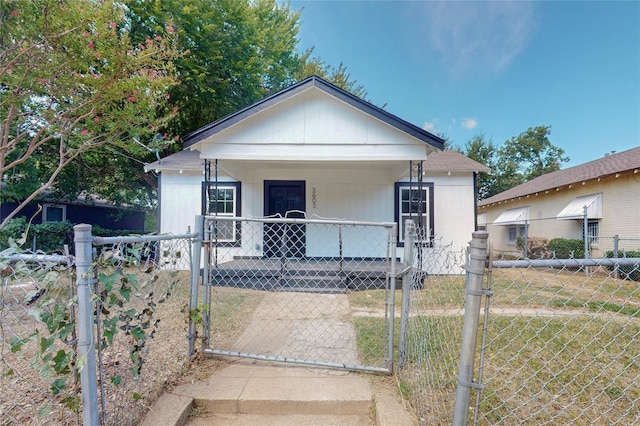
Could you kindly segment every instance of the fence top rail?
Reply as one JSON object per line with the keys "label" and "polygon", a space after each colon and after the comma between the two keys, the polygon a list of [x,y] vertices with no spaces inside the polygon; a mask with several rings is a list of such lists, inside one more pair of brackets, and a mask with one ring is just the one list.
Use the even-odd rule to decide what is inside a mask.
{"label": "fence top rail", "polygon": [[517,268],[540,267],[551,267],[556,268],[590,266],[629,266],[640,265],[640,258],[603,258],[599,259],[565,259],[513,260],[499,260],[491,262],[494,268]]}
{"label": "fence top rail", "polygon": [[30,254],[26,253],[19,254],[13,254],[6,256],[0,256],[1,260],[7,260],[11,262],[20,262],[18,261],[26,262],[49,263],[67,264],[68,265],[73,262],[73,256],[63,255]]}
{"label": "fence top rail", "polygon": [[205,221],[234,221],[249,222],[272,223],[299,224],[329,224],[355,226],[375,226],[389,228],[397,227],[395,222],[380,222],[358,221],[353,221],[341,219],[334,219],[314,218],[310,219],[302,218],[274,217],[243,217],[221,216],[205,216]]}
{"label": "fence top rail", "polygon": [[156,235],[127,236],[105,237],[93,237],[92,241],[94,245],[106,245],[110,244],[133,243],[139,243],[170,240],[181,239],[191,239],[196,238],[200,235],[197,233],[188,233],[186,234]]}

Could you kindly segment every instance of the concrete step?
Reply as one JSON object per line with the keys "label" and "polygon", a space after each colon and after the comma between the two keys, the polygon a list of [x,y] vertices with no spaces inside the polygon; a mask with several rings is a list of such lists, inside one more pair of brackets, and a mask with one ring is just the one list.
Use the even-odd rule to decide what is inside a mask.
{"label": "concrete step", "polygon": [[213,425],[220,426],[298,426],[302,425],[309,426],[369,426],[371,425],[369,416],[345,415],[279,415],[247,415],[215,414],[204,412],[199,414],[196,410],[186,425],[191,426],[209,426]]}
{"label": "concrete step", "polygon": [[264,366],[257,365],[249,366],[238,364],[229,366],[215,375],[215,380],[209,380],[197,383],[179,391],[180,395],[192,397],[197,405],[210,412],[229,414],[279,415],[368,415],[372,405],[372,391],[368,379],[361,376],[342,372],[313,370],[305,368]]}
{"label": "concrete step", "polygon": [[213,372],[207,379],[181,385],[161,397],[145,417],[142,426],[186,426],[225,425],[234,426],[253,425],[290,426],[342,425],[367,426],[374,424],[378,426],[417,425],[415,417],[400,405],[394,390],[373,388],[367,376],[346,372],[295,367],[276,367],[269,365],[254,365],[243,362]]}

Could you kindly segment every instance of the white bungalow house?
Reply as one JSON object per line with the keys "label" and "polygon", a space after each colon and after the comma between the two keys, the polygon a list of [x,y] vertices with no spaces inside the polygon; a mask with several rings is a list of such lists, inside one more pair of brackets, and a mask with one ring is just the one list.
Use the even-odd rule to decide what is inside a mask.
{"label": "white bungalow house", "polygon": [[516,252],[516,238],[525,234],[531,237],[577,239],[585,239],[585,225],[584,220],[586,207],[586,233],[591,249],[591,257],[602,257],[607,250],[612,250],[615,235],[621,239],[620,249],[640,250],[640,146],[620,153],[607,153],[604,157],[576,166],[546,174],[479,202],[478,209],[478,226],[487,229],[495,251]]}
{"label": "white bungalow house", "polygon": [[[146,166],[146,171],[155,170],[159,176],[159,231],[163,233],[181,233],[194,224],[195,215],[211,213],[211,188],[217,188],[216,214],[246,217],[261,217],[297,211],[308,217],[337,218],[355,221],[400,223],[410,215],[417,216],[430,233],[458,252],[466,247],[476,226],[475,176],[478,171],[489,171],[486,167],[456,152],[442,151],[444,140],[319,78],[313,76],[185,136],[183,151]],[[252,243],[248,249],[256,256],[268,256],[271,250],[265,238],[264,244]],[[304,254],[314,253],[314,238],[306,238]],[[242,238],[241,233],[230,232],[229,238]],[[403,234],[400,229],[398,243],[403,245]],[[420,208],[413,201],[417,196],[420,200]]]}

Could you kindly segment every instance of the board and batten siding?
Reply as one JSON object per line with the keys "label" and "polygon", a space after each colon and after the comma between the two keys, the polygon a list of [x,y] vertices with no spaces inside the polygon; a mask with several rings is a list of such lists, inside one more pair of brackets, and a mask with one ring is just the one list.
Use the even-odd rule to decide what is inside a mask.
{"label": "board and batten siding", "polygon": [[425,182],[432,182],[434,193],[434,240],[432,248],[425,248],[426,256],[423,257],[424,269],[432,274],[439,274],[464,273],[461,264],[455,264],[453,256],[458,260],[464,258],[464,253],[475,229],[474,211],[475,211],[473,180],[472,173],[438,173],[426,171]]}
{"label": "board and batten siding", "polygon": [[220,160],[236,159],[246,161],[256,160],[293,161],[363,161],[422,160],[426,159],[428,147],[425,143],[341,101],[315,90],[309,90],[282,104],[277,104],[217,133],[213,138],[213,143],[203,141],[198,148],[201,152],[203,158],[216,158]]}

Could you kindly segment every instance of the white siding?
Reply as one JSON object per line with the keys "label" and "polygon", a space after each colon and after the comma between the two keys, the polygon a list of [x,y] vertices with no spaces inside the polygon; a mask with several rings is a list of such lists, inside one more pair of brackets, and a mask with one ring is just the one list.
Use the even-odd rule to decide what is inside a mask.
{"label": "white siding", "polygon": [[318,90],[313,89],[258,113],[198,144],[203,158],[254,160],[278,160],[299,161],[304,160],[325,161],[412,160],[426,160],[428,147],[425,143],[361,111]]}
{"label": "white siding", "polygon": [[[326,218],[373,222],[395,222],[394,179],[387,168],[308,168],[290,166],[286,168],[254,167],[243,172],[241,191],[241,216],[260,217],[264,216],[264,180],[305,180],[306,196],[306,212],[308,218]],[[434,183],[434,217],[436,245],[460,254],[467,246],[474,228],[474,203],[472,173],[461,174],[436,174],[425,177],[425,182]],[[161,232],[184,233],[188,226],[193,226],[195,216],[201,212],[201,190],[202,174],[179,174],[175,172],[163,172],[161,182]],[[343,255],[347,257],[381,257],[387,254],[384,246],[377,246],[373,241],[386,240],[383,228],[368,228],[363,232],[346,226],[343,230]],[[316,257],[335,256],[338,252],[337,229],[330,231],[309,227],[307,234],[307,255]],[[243,229],[242,248],[226,249],[247,255],[262,255],[262,228],[254,224],[245,224],[253,230]],[[449,266],[444,258],[427,264],[430,273],[449,273],[445,268]],[[398,248],[398,256],[402,256],[403,249]]]}
{"label": "white siding", "polygon": [[186,232],[189,226],[193,229],[195,222],[195,216],[201,213],[201,187],[203,179],[202,173],[192,173],[162,172],[160,179],[160,233],[182,234]]}

